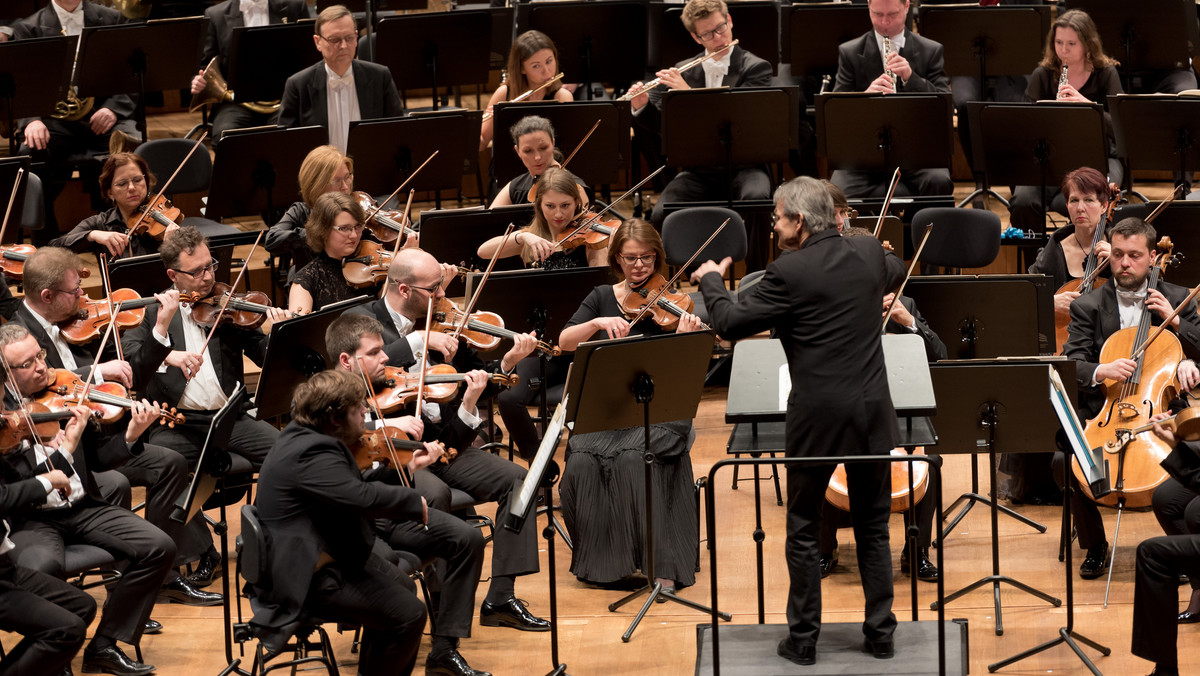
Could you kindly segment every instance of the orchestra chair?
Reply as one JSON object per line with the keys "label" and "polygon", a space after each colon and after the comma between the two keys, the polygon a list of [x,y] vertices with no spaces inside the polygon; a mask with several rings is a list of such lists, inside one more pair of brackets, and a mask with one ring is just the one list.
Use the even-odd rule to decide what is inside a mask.
{"label": "orchestra chair", "polygon": [[913,217],[911,234],[914,250],[920,246],[927,226],[935,224],[931,232],[920,257],[923,266],[938,266],[952,269],[951,274],[961,274],[962,268],[977,268],[986,266],[993,262],[998,255],[1000,246],[1001,223],[998,214],[985,210],[939,207],[921,209]]}
{"label": "orchestra chair", "polygon": [[[748,249],[748,239],[745,225],[741,216],[730,208],[702,206],[684,208],[667,215],[663,223],[662,238],[668,264],[675,267],[684,265],[727,218],[730,222],[689,267],[687,275],[707,259],[719,261],[728,256],[736,262],[744,260]],[[707,324],[708,316],[702,294],[697,291],[689,294],[694,303],[693,313]],[[732,288],[734,281],[732,265],[728,271],[727,286]]]}
{"label": "orchestra chair", "polygon": [[31,232],[43,229],[45,225],[45,207],[42,182],[40,177],[28,171],[25,176],[25,194],[18,217],[17,225]]}
{"label": "orchestra chair", "polygon": [[[196,141],[183,138],[152,139],[138,146],[134,152],[146,161],[151,171],[159,181],[159,188],[179,169],[169,187],[168,197],[173,195],[208,191],[213,173],[212,158],[205,147],[194,152],[184,165],[180,166],[189,153],[196,145]],[[194,226],[207,238],[234,236],[245,234],[240,229],[201,217],[189,216],[183,218],[179,226]]]}

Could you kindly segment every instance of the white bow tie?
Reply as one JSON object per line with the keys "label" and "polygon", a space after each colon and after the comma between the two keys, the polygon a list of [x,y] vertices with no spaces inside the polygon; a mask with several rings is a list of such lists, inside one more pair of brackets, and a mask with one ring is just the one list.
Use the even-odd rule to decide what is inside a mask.
{"label": "white bow tie", "polygon": [[67,16],[62,22],[62,30],[64,35],[71,36],[78,36],[82,31],[82,24],[81,20],[76,20],[75,16]]}
{"label": "white bow tie", "polygon": [[243,13],[250,11],[263,12],[267,11],[268,7],[268,0],[239,0],[239,4],[240,8]]}
{"label": "white bow tie", "polygon": [[714,78],[719,80],[724,78],[728,73],[729,63],[721,61],[712,60],[701,63],[707,77]]}
{"label": "white bow tie", "polygon": [[328,84],[330,91],[336,93],[341,91],[346,88],[353,87],[354,82],[352,73],[347,73],[346,77],[338,77],[332,76],[328,78]]}

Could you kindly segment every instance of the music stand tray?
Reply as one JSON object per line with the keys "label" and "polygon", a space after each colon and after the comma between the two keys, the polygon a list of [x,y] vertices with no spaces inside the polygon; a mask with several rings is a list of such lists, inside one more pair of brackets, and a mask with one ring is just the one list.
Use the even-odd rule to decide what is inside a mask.
{"label": "music stand tray", "polygon": [[[377,195],[389,195],[418,167],[437,150],[436,155],[408,185],[407,189],[437,191],[459,188],[471,155],[477,155],[477,135],[479,113],[474,111],[447,111],[436,115],[351,122],[348,138],[348,155],[355,159],[356,189]],[[458,146],[446,143],[446,139],[458,139]],[[400,205],[406,200],[406,195],[398,195]]]}
{"label": "music stand tray", "polygon": [[526,115],[538,115],[550,120],[556,132],[556,145],[566,153],[575,148],[599,119],[600,125],[571,161],[569,170],[592,186],[617,184],[622,170],[628,168],[632,155],[629,131],[631,123],[631,110],[628,102],[605,101],[595,102],[553,103],[549,102],[527,103],[501,103],[495,106],[494,128],[500,143],[494,143],[494,156],[496,177],[517,177],[527,171],[514,152],[509,151],[509,128]]}
{"label": "music stand tray", "polygon": [[1130,170],[1177,170],[1183,177],[1200,164],[1200,98],[1192,96],[1146,95],[1123,94],[1109,97],[1109,107],[1112,112],[1118,155],[1125,158]]}
{"label": "music stand tray", "polygon": [[314,45],[312,22],[303,21],[292,24],[279,24],[257,27],[240,26],[233,29],[230,52],[227,83],[239,101],[275,101],[281,99],[287,78],[322,58]]}
{"label": "music stand tray", "polygon": [[[663,152],[672,166],[693,167],[727,167],[731,172],[734,165],[748,165],[787,162],[789,150],[798,149],[799,109],[799,88],[794,86],[779,87],[757,87],[681,90],[667,90],[662,97],[662,134]],[[712,139],[720,142],[697,143],[696,139]]]}
{"label": "music stand tray", "polygon": [[818,153],[827,157],[830,169],[890,172],[897,167],[902,169],[946,168],[950,166],[953,148],[952,99],[950,93],[927,93],[873,94],[841,92],[821,94],[816,97]]}
{"label": "music stand tray", "polygon": [[319,126],[286,129],[271,127],[246,130],[231,130],[224,135],[215,154],[212,183],[205,217],[215,221],[238,216],[261,215],[268,226],[274,224],[284,207],[300,197],[297,169],[312,149],[327,142],[328,136],[326,129]]}
{"label": "music stand tray", "polygon": [[[1195,5],[1189,0],[1142,0],[1133,3],[1122,0],[1066,0],[1064,8],[1085,10],[1095,23],[1101,40],[1110,54],[1119,55],[1120,69],[1123,73],[1190,68],[1192,47],[1197,42],[1198,32]],[[1125,90],[1130,91],[1129,83],[1126,77]]]}
{"label": "music stand tray", "polygon": [[[606,267],[587,267],[552,271],[536,269],[496,272],[491,275],[480,294],[476,309],[494,312],[505,318],[507,329],[521,333],[537,331],[540,340],[554,342],[583,300],[595,287],[611,282],[611,270]],[[472,295],[475,284],[483,274],[473,272],[466,280],[466,296]]]}
{"label": "music stand tray", "polygon": [[[510,223],[515,223],[520,228],[532,218],[533,204],[524,204],[491,210],[477,209],[461,209],[426,211],[421,213],[421,248],[428,252],[439,261],[448,262],[475,269],[484,269],[488,262],[479,258],[477,252],[479,244],[492,237],[502,235]],[[496,270],[510,270],[523,268],[520,258],[510,257],[497,260]],[[451,289],[461,289],[457,280],[446,291],[451,295],[459,295]]]}

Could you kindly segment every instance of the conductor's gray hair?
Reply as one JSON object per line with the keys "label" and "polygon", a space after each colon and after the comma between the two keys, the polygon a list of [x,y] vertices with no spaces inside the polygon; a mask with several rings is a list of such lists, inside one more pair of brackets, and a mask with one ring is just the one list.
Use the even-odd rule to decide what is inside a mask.
{"label": "conductor's gray hair", "polygon": [[794,179],[780,186],[774,194],[774,201],[781,209],[785,215],[794,218],[798,215],[804,215],[803,231],[812,234],[836,227],[834,204],[827,190],[819,180],[803,176]]}

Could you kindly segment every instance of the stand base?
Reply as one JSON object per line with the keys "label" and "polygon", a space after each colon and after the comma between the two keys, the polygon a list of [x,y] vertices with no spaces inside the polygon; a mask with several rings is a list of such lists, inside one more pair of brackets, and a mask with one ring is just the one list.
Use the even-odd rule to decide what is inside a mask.
{"label": "stand base", "polygon": [[1083,652],[1076,641],[1082,642],[1105,656],[1112,654],[1110,649],[1068,628],[1064,627],[1059,629],[1059,637],[1001,661],[988,665],[989,672],[994,672],[1003,667],[1064,643],[1069,646],[1088,669],[1096,676],[1103,676],[1093,663]]}
{"label": "stand base", "polygon": [[988,195],[996,199],[1003,204],[1007,208],[1011,207],[1009,201],[1003,197],[991,188],[977,188],[971,193],[957,204],[955,208],[962,208],[966,205],[971,202],[977,197],[983,195]]}
{"label": "stand base", "polygon": [[[959,503],[966,501],[967,505],[955,515],[942,531],[939,539],[931,544],[935,547],[939,547],[941,542],[951,534],[954,528],[966,515],[977,502],[992,507],[994,502],[989,497],[973,492],[963,494],[953,502],[947,510],[952,512]],[[1046,533],[1047,527],[1005,506],[996,503],[995,507],[999,512],[1011,517],[1035,529],[1040,533]]]}
{"label": "stand base", "polygon": [[[568,548],[573,550],[573,544],[568,533],[559,520],[551,512],[550,517],[550,523]],[[537,515],[541,515],[549,513],[547,506],[537,507]]]}
{"label": "stand base", "polygon": [[231,674],[238,674],[241,676],[251,676],[253,675],[240,667],[240,657],[239,659],[235,659],[224,669],[217,676],[228,676]]}
{"label": "stand base", "polygon": [[[672,592],[664,591],[661,582],[656,581],[646,586],[609,605],[610,612],[614,612],[639,596],[644,592],[649,592],[649,596],[622,637],[622,642],[629,642],[633,633],[652,605],[660,597],[691,608],[711,616],[713,612],[711,608],[678,596]],[[730,613],[718,613],[719,617],[727,622],[733,620]]]}
{"label": "stand base", "polygon": [[549,676],[570,676],[566,671],[567,665],[563,664],[560,664],[553,670],[546,675]]}
{"label": "stand base", "polygon": [[[985,577],[945,597],[943,605],[948,603],[989,583],[993,585],[995,619],[995,632],[998,636],[1004,634],[1002,619],[1000,592],[1000,583],[1007,583],[1020,590],[1046,601],[1056,608],[1062,605],[1061,600],[1037,589],[1004,575],[993,574]],[[939,603],[935,601],[931,605],[931,609],[936,611],[939,607]]]}

